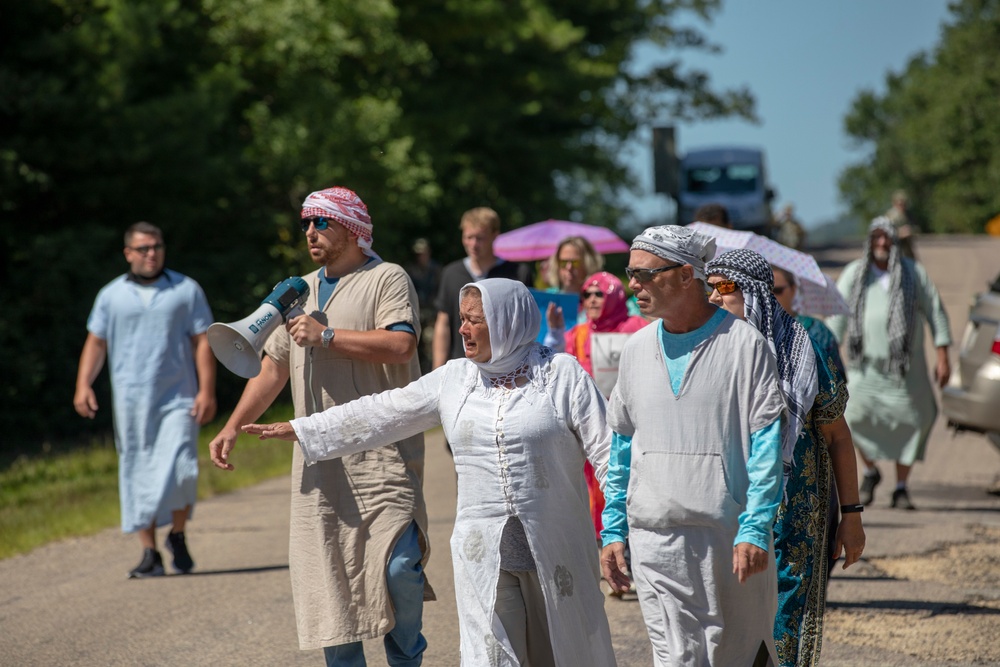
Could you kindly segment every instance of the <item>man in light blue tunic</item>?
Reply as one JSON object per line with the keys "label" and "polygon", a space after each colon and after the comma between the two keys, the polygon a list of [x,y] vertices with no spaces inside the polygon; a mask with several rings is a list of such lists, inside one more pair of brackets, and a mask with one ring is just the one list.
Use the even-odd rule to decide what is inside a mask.
{"label": "man in light blue tunic", "polygon": [[98,294],[87,323],[88,332],[79,363],[73,406],[82,417],[93,418],[99,408],[92,385],[108,358],[112,386],[115,441],[119,457],[119,487],[123,533],[138,533],[143,552],[141,562],[128,573],[131,579],[165,574],[161,557],[156,548],[156,527],[173,524],[165,545],[173,554],[173,566],[178,572],[187,573],[195,566],[186,545],[184,530],[196,499],[198,426],[210,421],[215,415],[215,362],[205,333],[213,319],[203,291],[193,279],[165,268],[165,254],[162,230],[148,222],[138,222],[126,230],[124,254],[130,271],[107,284]]}
{"label": "man in light blue tunic", "polygon": [[704,266],[714,253],[714,239],[685,228],[664,225],[647,229],[633,241],[627,273],[642,314],[663,319],[635,333],[623,350],[618,381],[608,407],[608,421],[614,432],[605,492],[602,572],[614,590],[628,590],[623,542],[629,539],[632,570],[656,665],[756,665],[776,661],[772,624],[777,605],[777,583],[771,531],[782,491],[781,424],[786,412],[775,363],[765,339],[754,328],[707,301]]}

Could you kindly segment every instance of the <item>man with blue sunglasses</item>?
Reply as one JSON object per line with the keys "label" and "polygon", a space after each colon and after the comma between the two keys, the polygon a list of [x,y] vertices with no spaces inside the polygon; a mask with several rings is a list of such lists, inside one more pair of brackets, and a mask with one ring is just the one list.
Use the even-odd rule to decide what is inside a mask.
{"label": "man with blue sunglasses", "polygon": [[[422,490],[424,447],[422,434],[370,452],[306,465],[298,448],[293,455],[289,562],[300,649],[323,648],[327,666],[349,667],[366,665],[362,641],[383,636],[389,666],[420,666],[426,642],[421,632],[423,601],[434,597],[422,571],[429,554],[426,511]],[[291,379],[295,417],[303,417],[364,396],[407,385],[420,376],[416,350],[420,329],[416,293],[412,282],[401,266],[382,261],[372,248],[372,223],[364,202],[350,189],[335,187],[311,193],[303,203],[300,222],[311,258],[321,268],[304,277],[310,287],[304,315],[290,319],[285,328],[276,329],[266,344],[261,373],[250,381],[224,429],[209,445],[214,465],[232,470],[229,460],[240,425],[256,421]]]}

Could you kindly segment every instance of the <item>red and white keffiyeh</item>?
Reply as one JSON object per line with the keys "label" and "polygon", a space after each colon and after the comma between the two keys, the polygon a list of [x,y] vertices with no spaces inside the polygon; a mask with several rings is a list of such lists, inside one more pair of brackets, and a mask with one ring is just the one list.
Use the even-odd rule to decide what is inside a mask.
{"label": "red and white keffiyeh", "polygon": [[373,227],[366,205],[356,193],[344,187],[333,187],[314,192],[307,196],[302,205],[301,218],[316,216],[331,217],[357,237],[358,245],[366,255],[378,257],[372,249]]}

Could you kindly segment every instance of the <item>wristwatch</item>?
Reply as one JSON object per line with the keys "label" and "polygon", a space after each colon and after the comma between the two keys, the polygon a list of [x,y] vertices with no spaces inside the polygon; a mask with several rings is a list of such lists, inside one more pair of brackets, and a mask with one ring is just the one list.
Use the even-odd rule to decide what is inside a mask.
{"label": "wristwatch", "polygon": [[848,505],[841,505],[840,508],[841,514],[855,513],[859,513],[864,511],[864,504],[850,504]]}
{"label": "wristwatch", "polygon": [[334,329],[328,327],[323,331],[321,335],[322,345],[323,348],[328,348],[331,343],[334,339],[335,333]]}

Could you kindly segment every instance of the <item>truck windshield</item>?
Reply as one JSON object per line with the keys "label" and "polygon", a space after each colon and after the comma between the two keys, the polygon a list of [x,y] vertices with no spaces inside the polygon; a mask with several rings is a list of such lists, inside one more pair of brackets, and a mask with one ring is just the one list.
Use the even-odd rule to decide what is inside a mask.
{"label": "truck windshield", "polygon": [[694,193],[746,193],[758,190],[758,182],[760,171],[758,166],[751,164],[731,164],[723,166],[702,166],[690,168],[686,171],[687,181],[687,191]]}

